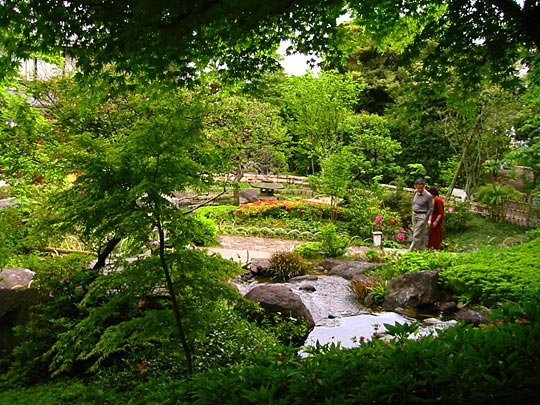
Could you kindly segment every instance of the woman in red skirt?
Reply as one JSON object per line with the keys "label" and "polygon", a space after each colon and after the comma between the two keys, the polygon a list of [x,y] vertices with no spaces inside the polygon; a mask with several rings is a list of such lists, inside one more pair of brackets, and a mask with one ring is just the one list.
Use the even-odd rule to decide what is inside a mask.
{"label": "woman in red skirt", "polygon": [[444,202],[443,198],[439,196],[439,192],[436,186],[432,186],[427,189],[429,193],[434,196],[433,201],[433,212],[431,218],[431,224],[429,229],[428,242],[428,246],[427,246],[429,250],[441,250],[443,236],[442,232],[444,216]]}

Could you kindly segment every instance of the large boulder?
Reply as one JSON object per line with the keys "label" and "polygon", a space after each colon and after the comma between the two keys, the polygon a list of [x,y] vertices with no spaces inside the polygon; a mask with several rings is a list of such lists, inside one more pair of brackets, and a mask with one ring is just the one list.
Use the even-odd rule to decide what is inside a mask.
{"label": "large boulder", "polygon": [[37,289],[29,288],[34,272],[27,269],[15,268],[13,269],[0,269],[0,354],[9,352],[16,345],[17,340],[13,332],[13,327],[22,323],[28,319],[31,307],[38,302],[39,296]]}
{"label": "large boulder", "polygon": [[440,299],[442,295],[442,291],[438,284],[438,271],[419,271],[404,274],[393,279],[387,284],[383,306],[386,311],[394,311],[400,308],[418,308],[431,306],[436,304]]}
{"label": "large boulder", "polygon": [[21,288],[25,288],[30,286],[35,273],[29,269],[21,268],[5,268],[0,270],[0,288],[10,289]]}
{"label": "large boulder", "polygon": [[455,317],[456,321],[461,321],[465,323],[470,323],[476,325],[488,323],[490,320],[490,309],[483,307],[475,309],[469,308],[463,308],[459,310]]}
{"label": "large boulder", "polygon": [[329,274],[337,276],[350,280],[357,278],[364,273],[367,269],[371,269],[377,266],[376,264],[365,261],[358,261],[345,261],[342,263],[334,266],[329,270]]}
{"label": "large boulder", "polygon": [[279,313],[285,316],[290,316],[294,318],[306,321],[309,330],[314,329],[315,323],[311,313],[302,301],[300,297],[296,294],[287,286],[276,284],[263,284],[255,287],[246,294],[245,298],[259,303],[266,313],[271,314],[275,314]]}

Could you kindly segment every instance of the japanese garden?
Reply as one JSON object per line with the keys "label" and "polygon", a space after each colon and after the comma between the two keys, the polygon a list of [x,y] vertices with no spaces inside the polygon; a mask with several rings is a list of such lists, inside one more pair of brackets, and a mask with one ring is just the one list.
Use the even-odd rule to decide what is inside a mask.
{"label": "japanese garden", "polygon": [[[531,0],[463,1],[284,1],[218,0],[185,2],[4,0],[0,6],[0,402],[8,404],[300,404],[537,403],[540,382],[540,2]],[[350,300],[358,315],[391,312],[405,321],[373,325],[374,334],[354,333],[348,341],[312,342],[308,338],[322,320],[301,297],[313,296],[326,280],[337,280],[342,289],[328,300]],[[414,186],[419,177],[438,189],[444,203],[442,249],[412,251]],[[242,238],[248,257],[236,261],[217,253],[224,238]],[[249,256],[250,242],[263,238],[287,246],[263,259]],[[283,65],[294,54],[307,55],[308,65],[301,75],[286,74]],[[323,316],[338,324],[348,315],[335,314],[321,302]]]}

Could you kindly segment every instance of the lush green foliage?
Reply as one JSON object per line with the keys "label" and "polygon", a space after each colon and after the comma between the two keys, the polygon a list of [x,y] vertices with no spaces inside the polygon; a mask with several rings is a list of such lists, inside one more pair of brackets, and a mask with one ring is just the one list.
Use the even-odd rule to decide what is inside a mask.
{"label": "lush green foliage", "polygon": [[445,215],[443,225],[443,229],[445,233],[457,233],[462,232],[467,229],[470,224],[473,215],[470,211],[470,207],[468,202],[454,201],[445,201]]}
{"label": "lush green foliage", "polygon": [[[182,359],[184,355],[174,337],[175,328],[171,308],[171,301],[163,289],[165,282],[164,275],[154,271],[159,256],[152,256],[131,262],[119,261],[103,275],[89,269],[87,256],[72,256],[45,261],[33,269],[37,272],[34,284],[40,289],[42,301],[34,310],[30,323],[19,328],[19,337],[23,343],[14,351],[10,371],[23,382],[41,380],[51,375],[66,374],[73,376],[86,374],[116,376],[114,384],[122,385],[138,374],[141,367],[147,370],[147,377],[166,371],[177,377],[185,372]],[[225,284],[226,280],[243,270],[234,262],[205,254],[197,250],[180,250],[170,255],[174,265],[173,280],[179,295],[179,302],[192,347],[196,369],[200,370],[245,361],[252,349],[262,350],[277,343],[272,338],[232,309],[241,299],[236,290]]]}
{"label": "lush green foliage", "polygon": [[540,386],[540,354],[537,342],[540,337],[540,312],[536,303],[524,303],[523,306],[502,305],[493,323],[478,327],[460,325],[436,332],[437,336],[422,336],[416,339],[401,339],[412,327],[396,325],[393,331],[394,341],[387,344],[377,339],[369,341],[363,336],[359,336],[360,348],[344,349],[334,345],[314,347],[308,350],[309,356],[299,357],[293,351],[277,348],[270,352],[255,352],[250,366],[233,365],[194,375],[189,381],[173,381],[163,377],[147,378],[150,369],[142,369],[130,379],[134,382],[129,391],[119,390],[99,379],[82,384],[76,380],[63,381],[29,389],[5,389],[0,395],[2,401],[17,404],[27,403],[34,398],[42,403],[55,403],[58,398],[77,398],[77,403],[93,403],[97,400],[104,401],[142,403],[154,402],[167,403],[180,402],[205,404],[217,401],[224,404],[274,402],[303,403],[307,400],[314,403],[345,403],[430,402],[437,398],[455,402],[466,400],[476,403],[489,403],[495,400],[504,403],[530,403]]}
{"label": "lush green foliage", "polygon": [[39,289],[41,298],[39,304],[33,308],[29,323],[16,327],[16,332],[21,343],[14,351],[10,358],[11,363],[5,376],[17,379],[21,383],[33,383],[47,379],[50,375],[50,350],[58,339],[86,316],[86,310],[80,306],[91,283],[96,277],[96,273],[89,270],[89,261],[94,258],[86,255],[71,255],[64,257],[58,257],[34,263],[32,269],[35,273],[33,287]]}
{"label": "lush green foliage", "polygon": [[346,254],[350,243],[348,238],[338,235],[337,228],[331,223],[321,228],[322,229],[318,234],[318,241],[303,244],[294,248],[294,251],[306,259],[327,258],[333,258],[340,257]]}
{"label": "lush green foliage", "polygon": [[[79,392],[78,403],[95,403],[96,399],[120,402],[145,403],[149,402],[206,404],[213,403],[229,404],[272,403],[303,404],[309,402],[318,404],[329,403],[351,404],[358,403],[430,403],[439,401],[456,403],[466,401],[485,405],[492,402],[533,404],[540,385],[540,354],[537,342],[540,337],[540,314],[536,304],[527,304],[522,307],[505,308],[504,320],[480,327],[459,325],[445,330],[437,330],[437,336],[423,336],[417,340],[399,338],[414,326],[395,330],[395,340],[389,344],[379,340],[366,341],[365,337],[359,336],[360,348],[343,349],[336,345],[313,347],[307,357],[298,357],[294,352],[281,349],[273,352],[270,358],[267,353],[261,353],[250,367],[234,366],[196,375],[188,381],[169,383],[160,379],[137,384],[130,392],[111,391],[106,384],[101,386],[91,384],[85,389],[77,382],[64,388],[66,393]],[[33,398],[22,391],[11,390],[0,395],[2,399],[11,400],[16,404],[23,403],[17,398]],[[52,392],[58,390],[59,386],[49,385]]]}
{"label": "lush green foliage", "polygon": [[465,302],[472,304],[482,304],[488,306],[492,306],[500,302],[510,301],[517,302],[524,299],[533,299],[538,296],[540,289],[540,274],[537,269],[540,258],[540,238],[531,241],[508,248],[497,250],[490,248],[481,249],[476,252],[459,256],[453,266],[446,268],[440,275],[446,287],[450,289]]}
{"label": "lush green foliage", "polygon": [[325,71],[320,74],[318,79],[309,74],[301,76],[292,77],[284,83],[283,90],[284,112],[288,118],[290,132],[296,145],[295,152],[295,167],[306,168],[306,173],[312,174],[319,171],[321,161],[339,148],[343,141],[342,126],[347,118],[352,112],[352,108],[358,89],[362,87],[352,76],[340,74],[336,72]]}
{"label": "lush green foliage", "polygon": [[502,220],[511,201],[515,200],[520,201],[521,193],[513,187],[509,185],[503,185],[495,183],[492,183],[479,188],[475,197],[475,201],[488,206],[494,218]]}
{"label": "lush green foliage", "polygon": [[520,226],[502,222],[476,215],[467,213],[468,218],[464,225],[459,232],[448,232],[444,237],[444,242],[448,245],[445,249],[452,252],[471,252],[486,247],[494,247],[507,246],[509,241],[522,240],[527,229]]}
{"label": "lush green foliage", "polygon": [[193,243],[197,246],[210,246],[216,244],[217,228],[216,222],[212,219],[205,216],[201,214],[197,214],[195,224],[196,224],[195,231],[192,237]]}
{"label": "lush green foliage", "polygon": [[393,210],[385,207],[381,199],[376,195],[367,190],[357,189],[349,195],[350,200],[345,205],[345,215],[346,225],[350,235],[357,236],[362,239],[372,239],[372,231],[382,231],[385,239],[403,242],[406,238],[406,231],[402,224],[403,220],[399,214]]}
{"label": "lush green foliage", "polygon": [[329,224],[321,229],[321,240],[320,244],[322,253],[324,257],[340,257],[344,255],[347,251],[349,244],[348,239],[338,235],[336,227],[332,224]]}
{"label": "lush green foliage", "polygon": [[308,242],[300,245],[294,248],[293,251],[298,254],[304,258],[309,260],[312,259],[318,259],[322,257],[321,246],[320,242]]}

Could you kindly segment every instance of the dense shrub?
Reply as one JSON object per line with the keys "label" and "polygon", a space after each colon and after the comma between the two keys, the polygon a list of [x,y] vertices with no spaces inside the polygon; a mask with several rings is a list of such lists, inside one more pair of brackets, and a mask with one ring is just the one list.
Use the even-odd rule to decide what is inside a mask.
{"label": "dense shrub", "polygon": [[492,216],[498,219],[502,219],[506,212],[507,208],[512,200],[520,200],[522,195],[522,194],[513,187],[509,185],[504,185],[493,183],[491,183],[484,186],[480,187],[474,197],[477,202],[488,205],[490,209]]}
{"label": "dense shrub", "polygon": [[447,201],[445,204],[445,216],[443,224],[443,229],[445,233],[457,233],[466,230],[473,215],[470,211],[470,205],[468,202],[454,201]]}
{"label": "dense shrub", "polygon": [[321,243],[320,241],[321,251],[323,256],[329,258],[341,257],[347,253],[347,249],[349,245],[349,242],[347,238],[339,236],[336,228],[333,224],[329,224],[321,229]]}
{"label": "dense shrub", "polygon": [[209,246],[213,245],[217,243],[217,228],[215,220],[211,218],[207,217],[203,215],[195,215],[195,223],[193,227],[193,233],[192,237],[193,243],[197,246]]}
{"label": "dense shrub", "polygon": [[214,206],[208,205],[210,206],[204,206],[197,208],[196,213],[200,216],[218,221],[218,220],[229,217],[232,217],[234,212],[238,207],[231,205],[220,205]]}
{"label": "dense shrub", "polygon": [[348,231],[351,236],[357,236],[363,239],[372,239],[372,231],[379,231],[383,232],[383,237],[388,240],[393,240],[397,242],[402,242],[406,239],[401,216],[396,212],[384,207],[382,201],[372,194],[364,190],[355,190],[345,206],[346,209],[344,217],[346,221]]}
{"label": "dense shrub", "polygon": [[18,206],[12,206],[0,209],[0,267],[6,267],[11,266],[16,267],[26,260],[28,255],[39,247],[46,245],[45,237],[37,229],[32,206],[27,204],[23,204]]}
{"label": "dense shrub", "polygon": [[[327,220],[331,218],[331,212],[333,208],[328,204],[304,200],[300,201],[274,200],[264,200],[253,203],[244,204],[234,211],[235,217],[240,223],[250,219],[274,218],[275,219],[288,219],[299,218],[308,221],[320,221],[322,218]],[[341,211],[338,207],[338,213]]]}
{"label": "dense shrub", "polygon": [[385,259],[387,264],[383,267],[373,270],[386,279],[390,279],[409,272],[428,270],[444,269],[448,267],[452,264],[454,256],[452,254],[445,252],[408,252],[400,254],[395,257],[387,256]]}
{"label": "dense shrub", "polygon": [[293,251],[297,253],[305,259],[330,258],[340,257],[346,254],[349,244],[348,238],[338,235],[337,228],[332,224],[322,227],[320,232],[317,235],[318,241],[303,244],[295,248]]}
{"label": "dense shrub", "polygon": [[310,260],[317,259],[323,257],[321,243],[319,242],[308,242],[300,245],[294,248],[293,251],[301,256],[306,259]]}
{"label": "dense shrub", "polygon": [[64,334],[88,314],[85,308],[81,304],[90,285],[96,277],[95,272],[89,270],[88,263],[93,257],[86,255],[73,254],[66,256],[60,256],[41,261],[32,268],[35,274],[32,286],[39,289],[40,299],[38,305],[33,307],[30,319],[26,324],[17,326],[15,331],[21,343],[10,356],[11,368],[6,375],[13,377],[20,383],[36,382],[49,376],[50,356],[50,351],[60,335]]}
{"label": "dense shrub", "polygon": [[537,268],[540,261],[540,237],[529,242],[504,249],[485,248],[475,252],[459,256],[455,265],[445,269],[440,276],[446,287],[451,289],[455,294],[468,303],[485,305],[490,306],[498,302],[511,301],[517,302],[521,300],[537,298],[540,287],[540,273]]}

